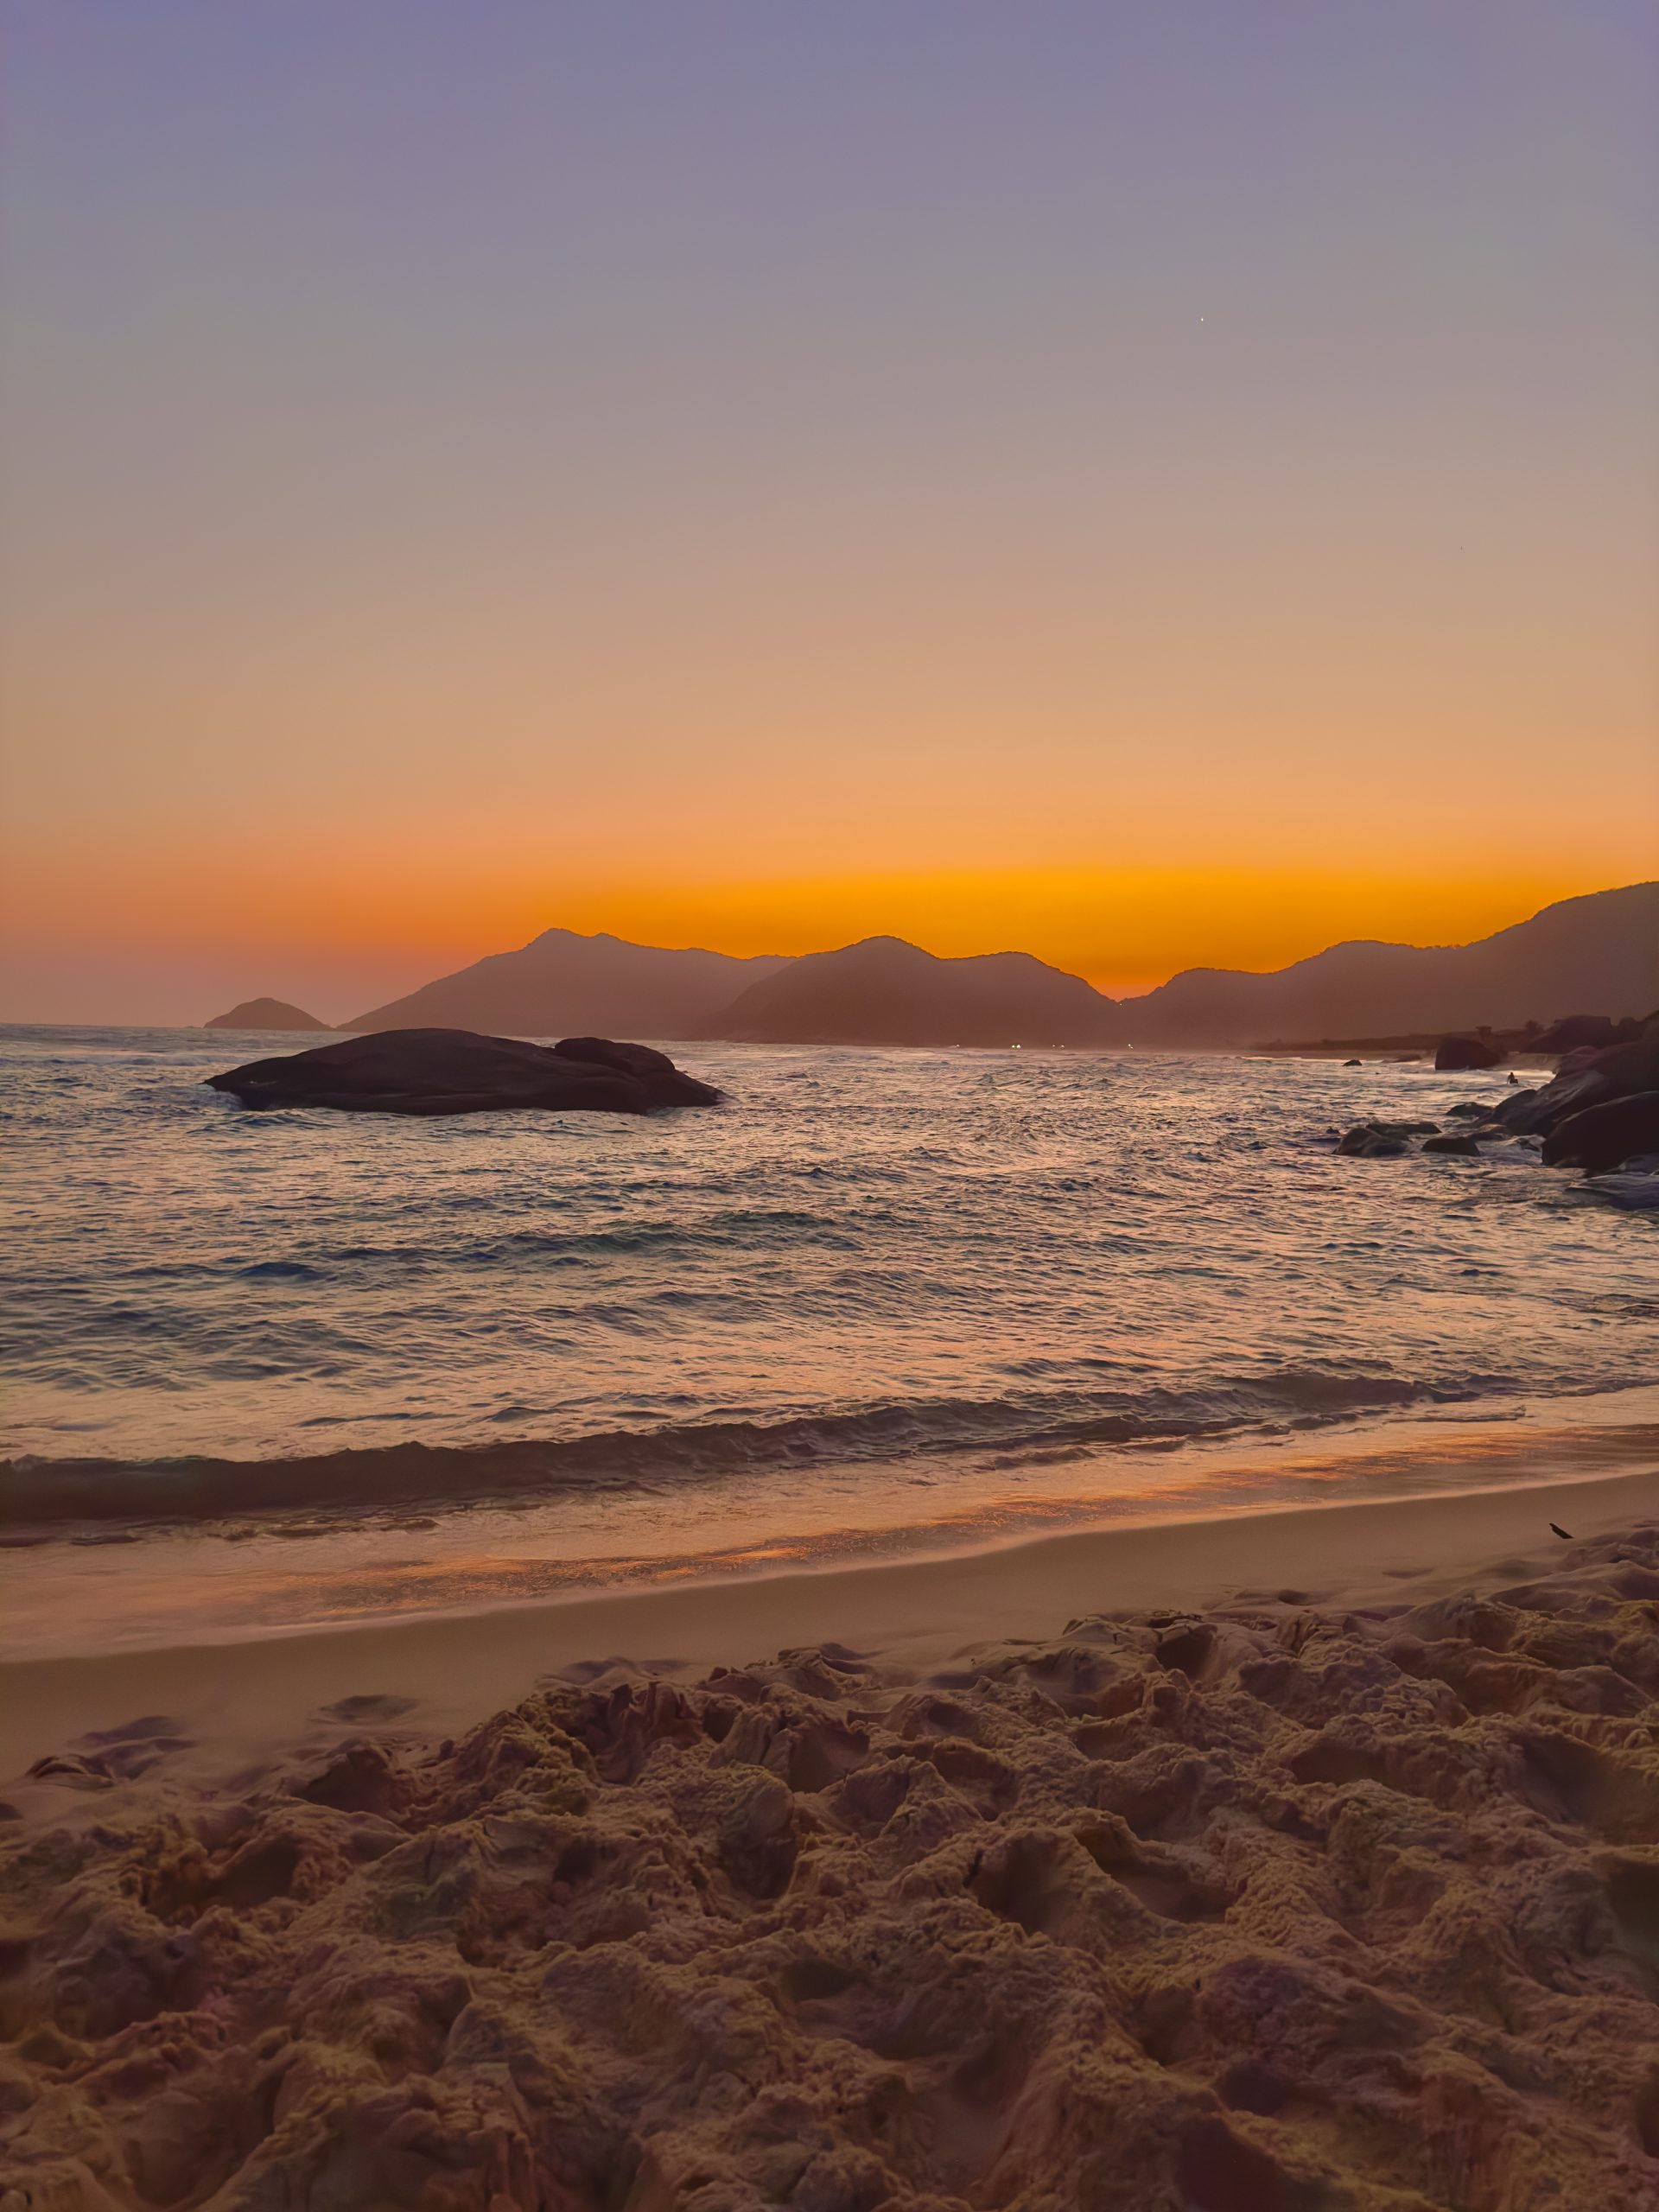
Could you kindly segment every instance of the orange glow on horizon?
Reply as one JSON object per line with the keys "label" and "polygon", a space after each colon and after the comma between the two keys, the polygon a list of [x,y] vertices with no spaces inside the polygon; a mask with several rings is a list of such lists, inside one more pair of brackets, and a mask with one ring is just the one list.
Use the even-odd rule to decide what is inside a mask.
{"label": "orange glow on horizon", "polygon": [[112,862],[68,899],[60,881],[13,880],[11,937],[63,945],[121,944],[164,954],[246,946],[251,964],[281,947],[311,957],[388,955],[438,975],[488,954],[513,950],[551,926],[669,946],[696,945],[735,954],[815,952],[877,933],[904,937],[945,957],[1013,950],[1028,951],[1119,996],[1143,990],[1189,966],[1276,969],[1349,937],[1430,944],[1467,942],[1521,920],[1555,899],[1609,887],[1605,879],[1531,874],[1412,876],[1293,868],[1156,867],[965,869],[709,881],[565,876],[524,867],[495,874],[475,861],[376,855],[310,856],[298,885],[289,863],[251,868],[244,856],[205,857],[186,870]]}

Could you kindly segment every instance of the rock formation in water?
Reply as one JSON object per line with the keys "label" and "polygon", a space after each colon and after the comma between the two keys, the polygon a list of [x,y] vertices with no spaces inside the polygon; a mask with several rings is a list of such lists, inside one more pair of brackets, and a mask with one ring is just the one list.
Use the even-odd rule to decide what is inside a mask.
{"label": "rock formation in water", "polygon": [[1659,1089],[1659,1013],[1647,1020],[1639,1037],[1604,1049],[1583,1048],[1567,1053],[1554,1080],[1535,1091],[1522,1092],[1501,1103],[1494,1110],[1495,1118],[1513,1133],[1548,1135],[1570,1115],[1615,1100]]}
{"label": "rock formation in water", "polygon": [[640,1114],[664,1108],[714,1104],[721,1093],[681,1071],[667,1056],[643,1046],[594,1038],[569,1039],[550,1047],[447,1028],[378,1032],[310,1051],[252,1062],[207,1079],[211,1088],[232,1094],[251,1109],[318,1108],[436,1117],[511,1108]]}
{"label": "rock formation in water", "polygon": [[[1363,1159],[1402,1158],[1411,1148],[1408,1139],[1421,1134],[1423,1153],[1477,1158],[1483,1141],[1541,1146],[1543,1166],[1581,1168],[1588,1179],[1580,1193],[1636,1210],[1659,1205],[1659,1014],[1647,1020],[1636,1038],[1603,1049],[1580,1047],[1567,1053],[1556,1077],[1539,1089],[1516,1090],[1497,1103],[1461,1100],[1446,1110],[1464,1124],[1456,1134],[1435,1134],[1433,1123],[1368,1122],[1348,1129],[1337,1141],[1338,1154]],[[1619,1188],[1611,1187],[1620,1169],[1635,1170]]]}
{"label": "rock formation in water", "polygon": [[1635,1159],[1659,1154],[1659,1090],[1630,1094],[1584,1108],[1557,1121],[1545,1141],[1541,1156],[1546,1166],[1579,1166],[1592,1175],[1613,1170]]}
{"label": "rock formation in water", "polygon": [[1490,1038],[1478,1035],[1448,1035],[1441,1039],[1435,1054],[1434,1065],[1437,1071],[1484,1071],[1499,1065],[1505,1056],[1502,1047]]}
{"label": "rock formation in water", "polygon": [[211,1796],[174,1777],[189,1749],[159,1714],[42,1758],[27,1788],[64,1806],[0,1842],[6,1938],[0,2162],[18,2206],[462,2212],[1649,2212],[1659,2201],[1659,1527],[1577,1543],[1485,1590],[1355,1611],[1290,1591],[1250,1592],[1204,1613],[1082,1618],[1051,1640],[985,1647],[926,1679],[829,1645],[678,1681],[625,1662],[557,1679],[453,1741],[424,1740],[391,1697],[353,1698],[316,1715],[309,1743]]}
{"label": "rock formation in water", "polygon": [[261,997],[240,1003],[228,1012],[206,1021],[204,1027],[259,1031],[323,1032],[331,1027],[300,1007],[273,998]]}

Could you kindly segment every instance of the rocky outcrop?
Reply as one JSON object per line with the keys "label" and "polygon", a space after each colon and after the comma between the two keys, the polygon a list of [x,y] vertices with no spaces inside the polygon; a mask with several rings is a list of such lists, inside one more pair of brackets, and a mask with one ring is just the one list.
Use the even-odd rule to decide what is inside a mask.
{"label": "rocky outcrop", "polygon": [[1637,1039],[1602,1050],[1581,1049],[1567,1054],[1554,1079],[1535,1091],[1516,1093],[1497,1108],[1497,1117],[1511,1133],[1548,1135],[1560,1122],[1587,1108],[1645,1091],[1659,1090],[1659,1014],[1649,1018]]}
{"label": "rocky outcrop", "polygon": [[1618,1168],[1629,1160],[1647,1154],[1659,1154],[1659,1090],[1631,1094],[1582,1109],[1558,1122],[1544,1142],[1542,1158],[1546,1166],[1578,1166],[1592,1174]]}
{"label": "rocky outcrop", "polygon": [[1497,1066],[1504,1056],[1501,1048],[1491,1039],[1476,1035],[1450,1035],[1442,1039],[1435,1055],[1434,1066],[1438,1071],[1484,1071]]}
{"label": "rocky outcrop", "polygon": [[640,1114],[659,1109],[715,1103],[721,1093],[679,1071],[667,1056],[643,1046],[591,1038],[569,1039],[550,1047],[458,1030],[412,1028],[356,1036],[311,1051],[251,1062],[207,1079],[209,1086],[258,1109],[307,1107],[432,1117],[516,1108]]}
{"label": "rocky outcrop", "polygon": [[[1432,1122],[1370,1121],[1349,1128],[1336,1142],[1338,1154],[1361,1159],[1399,1158],[1411,1150],[1410,1139],[1421,1135],[1423,1154],[1478,1158],[1483,1141],[1542,1141],[1542,1165],[1580,1168],[1592,1179],[1659,1157],[1659,1016],[1650,1018],[1635,1039],[1601,1050],[1582,1047],[1567,1052],[1556,1077],[1538,1090],[1516,1090],[1497,1104],[1471,1100],[1457,1102],[1445,1110],[1462,1126],[1441,1135]],[[1646,1191],[1650,1173],[1635,1193],[1605,1193],[1620,1205],[1650,1206],[1656,1202]]]}
{"label": "rocky outcrop", "polygon": [[206,1022],[204,1027],[258,1031],[324,1032],[331,1027],[302,1008],[274,998],[262,997],[238,1003],[234,1008]]}

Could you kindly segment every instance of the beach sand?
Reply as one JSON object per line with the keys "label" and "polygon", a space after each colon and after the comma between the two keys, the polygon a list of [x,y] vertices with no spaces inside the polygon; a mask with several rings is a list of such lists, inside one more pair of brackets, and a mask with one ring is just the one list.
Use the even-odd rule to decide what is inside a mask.
{"label": "beach sand", "polygon": [[1659,1473],[1073,1535],[966,1557],[677,1588],[229,1645],[17,1663],[1,1669],[0,1987],[0,2208],[550,2208],[552,2212],[925,2212],[1007,2206],[1035,2212],[1649,2211],[1659,2203]]}

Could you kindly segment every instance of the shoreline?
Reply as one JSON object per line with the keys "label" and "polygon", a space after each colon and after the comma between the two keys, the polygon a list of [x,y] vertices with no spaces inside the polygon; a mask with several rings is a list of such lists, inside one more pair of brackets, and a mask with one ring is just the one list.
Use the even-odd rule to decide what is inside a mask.
{"label": "shoreline", "polygon": [[605,1590],[524,1602],[92,1654],[0,1659],[0,1780],[74,1739],[156,1713],[191,1734],[204,1771],[303,1733],[321,1708],[351,1699],[396,1699],[412,1728],[435,1737],[466,1726],[518,1696],[550,1671],[620,1659],[675,1677],[826,1639],[910,1667],[939,1662],[988,1637],[1054,1636],[1073,1616],[1168,1606],[1192,1609],[1291,1591],[1299,1603],[1351,1605],[1422,1599],[1468,1581],[1544,1572],[1562,1546],[1548,1524],[1562,1520],[1578,1540],[1659,1514],[1659,1455],[1635,1471],[1389,1498],[1336,1500],[1198,1519],[1134,1520],[924,1557]]}
{"label": "shoreline", "polygon": [[69,1527],[0,1541],[0,1664],[327,1632],[707,1584],[725,1588],[776,1573],[817,1574],[941,1560],[1141,1525],[1223,1520],[1268,1512],[1548,1484],[1659,1465],[1659,1387],[1635,1383],[1617,1390],[1459,1402],[1313,1424],[1013,1458],[984,1451],[938,1467],[924,1459],[819,1469],[794,1494],[766,1469],[681,1491],[632,1485],[505,1501],[467,1500],[426,1512],[261,1515],[194,1524]]}

